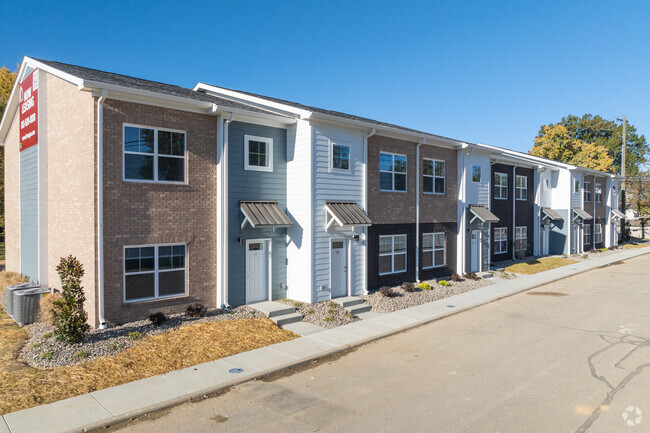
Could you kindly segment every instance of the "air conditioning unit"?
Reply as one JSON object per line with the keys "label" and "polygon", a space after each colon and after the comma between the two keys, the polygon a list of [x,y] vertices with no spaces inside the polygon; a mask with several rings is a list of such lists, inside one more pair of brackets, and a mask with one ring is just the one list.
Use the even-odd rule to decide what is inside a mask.
{"label": "air conditioning unit", "polygon": [[16,291],[14,294],[14,312],[13,320],[21,326],[35,322],[39,309],[41,297],[45,294],[50,293],[50,289],[37,287],[35,288],[30,288]]}
{"label": "air conditioning unit", "polygon": [[6,287],[6,302],[5,309],[7,313],[10,317],[13,317],[14,303],[14,292],[18,290],[22,290],[36,287],[36,285],[31,283],[23,283],[21,284],[10,285]]}

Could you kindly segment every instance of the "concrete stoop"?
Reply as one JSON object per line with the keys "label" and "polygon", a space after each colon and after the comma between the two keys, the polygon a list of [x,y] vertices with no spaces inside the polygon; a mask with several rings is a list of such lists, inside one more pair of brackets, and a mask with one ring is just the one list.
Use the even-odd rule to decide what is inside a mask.
{"label": "concrete stoop", "polygon": [[372,307],[366,303],[363,299],[357,297],[347,296],[347,297],[334,298],[332,301],[342,306],[346,310],[356,316],[362,313],[365,313],[371,311]]}
{"label": "concrete stoop", "polygon": [[302,314],[297,313],[295,308],[287,305],[272,301],[265,301],[256,303],[249,304],[249,306],[263,313],[273,321],[280,327],[291,323],[300,322],[303,318]]}

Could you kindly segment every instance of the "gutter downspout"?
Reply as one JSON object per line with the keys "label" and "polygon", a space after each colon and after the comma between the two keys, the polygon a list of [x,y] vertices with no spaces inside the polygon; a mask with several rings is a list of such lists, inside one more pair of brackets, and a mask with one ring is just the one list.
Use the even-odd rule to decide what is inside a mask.
{"label": "gutter downspout", "polygon": [[235,113],[230,113],[230,117],[225,120],[223,130],[224,137],[223,142],[222,164],[223,162],[222,199],[224,204],[222,208],[224,215],[223,220],[222,218],[224,235],[222,239],[223,244],[222,247],[223,252],[222,257],[222,264],[224,269],[222,273],[223,281],[222,291],[223,301],[223,306],[226,308],[230,308],[228,301],[228,262],[229,240],[228,221],[229,217],[228,194],[228,167],[229,157],[228,159],[229,147],[228,143],[229,137],[229,124],[235,119]]}
{"label": "gutter downspout", "polygon": [[512,253],[512,258],[514,261],[516,257],[515,253],[516,247],[516,210],[515,212],[516,206],[516,166],[513,166],[513,174],[512,179],[513,183],[513,187],[512,191],[513,195],[513,208],[512,213],[513,223],[512,221],[513,227],[513,231],[512,236],[513,234]]}
{"label": "gutter downspout", "polygon": [[[368,212],[368,164],[368,139],[376,134],[376,128],[373,128],[369,133],[365,134],[363,145],[364,169],[363,175],[364,191],[364,200],[363,205],[367,214]],[[368,280],[367,282],[368,274],[368,252],[369,254],[368,245],[368,232],[369,228],[367,226],[363,228],[364,240],[364,269],[363,273],[364,277],[363,288],[364,294],[368,294]]]}
{"label": "gutter downspout", "polygon": [[104,298],[104,262],[103,239],[103,104],[107,96],[107,90],[103,88],[101,97],[98,99],[97,136],[97,213],[97,245],[98,269],[97,274],[99,290],[98,299],[99,329],[106,329]]}
{"label": "gutter downspout", "polygon": [[417,283],[420,283],[419,274],[419,257],[420,249],[419,244],[420,222],[420,174],[420,147],[426,142],[426,138],[422,138],[421,142],[417,144],[416,149],[416,225],[415,254],[415,279]]}
{"label": "gutter downspout", "polygon": [[[542,240],[542,232],[541,228],[542,224],[542,212],[541,199],[542,181],[541,174],[547,170],[547,167],[537,167],[539,168],[536,170],[537,176],[536,182],[534,179],[535,191],[535,203],[537,207],[536,213],[537,219],[535,223],[535,227],[538,231],[537,242],[537,248],[534,247],[534,255],[536,251],[538,256],[543,256],[543,251],[541,247],[543,243]],[[549,247],[549,252],[550,250],[550,244]],[[550,234],[549,239],[550,241]]]}
{"label": "gutter downspout", "polygon": [[[473,154],[475,148],[473,147],[467,152],[462,151],[467,147],[466,143],[460,151],[460,159],[462,166],[462,172],[460,178],[462,183],[461,192],[461,199],[459,204],[460,210],[458,218],[459,226],[459,236],[461,243],[460,252],[461,250],[461,256],[459,262],[460,266],[458,266],[461,276],[468,272],[466,262],[467,262],[466,251],[467,234],[468,234],[466,213],[468,204],[467,203],[467,186],[468,182],[467,177],[467,158]],[[479,272],[483,272],[482,259],[482,253],[479,259]],[[471,256],[470,258],[470,266],[471,264]]]}

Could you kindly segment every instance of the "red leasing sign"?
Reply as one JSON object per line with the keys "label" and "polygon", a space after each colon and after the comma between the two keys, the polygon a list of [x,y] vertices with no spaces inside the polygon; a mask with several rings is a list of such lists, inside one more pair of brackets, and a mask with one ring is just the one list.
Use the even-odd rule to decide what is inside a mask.
{"label": "red leasing sign", "polygon": [[19,103],[20,117],[20,152],[38,144],[38,77],[37,70],[33,70],[20,84],[20,99]]}

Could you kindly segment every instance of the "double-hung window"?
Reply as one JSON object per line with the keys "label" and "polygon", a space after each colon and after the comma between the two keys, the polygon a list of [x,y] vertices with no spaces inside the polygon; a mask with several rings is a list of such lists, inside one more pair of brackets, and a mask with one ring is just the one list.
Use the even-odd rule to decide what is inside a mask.
{"label": "double-hung window", "polygon": [[508,197],[508,175],[503,173],[495,173],[494,178],[494,195],[495,199],[499,199],[506,200]]}
{"label": "double-hung window", "polygon": [[580,181],[578,179],[574,179],[574,193],[576,193],[576,194],[580,192]]}
{"label": "double-hung window", "polygon": [[498,227],[494,229],[494,253],[496,254],[507,253],[507,246],[508,242],[507,237],[507,227]]}
{"label": "double-hung window", "polygon": [[594,242],[595,244],[599,244],[602,243],[602,224],[597,224],[595,225],[594,236]]}
{"label": "double-hung window", "polygon": [[273,171],[273,139],[271,138],[248,135],[244,135],[244,170],[271,172]]}
{"label": "double-hung window", "polygon": [[332,169],[337,170],[349,170],[350,166],[350,147],[338,144],[332,144]]}
{"label": "double-hung window", "polygon": [[403,155],[380,152],[380,191],[388,191],[407,192],[407,157]]}
{"label": "double-hung window", "polygon": [[472,168],[472,181],[477,183],[481,182],[481,166],[479,165],[473,165]]}
{"label": "double-hung window", "polygon": [[124,247],[124,302],[130,302],[184,295],[186,291],[186,244],[174,245],[146,246]]}
{"label": "double-hung window", "polygon": [[584,182],[584,202],[589,203],[587,202],[591,202],[591,183],[589,182]]}
{"label": "double-hung window", "polygon": [[525,251],[527,248],[527,226],[520,226],[516,228],[515,239],[515,251]]}
{"label": "double-hung window", "polygon": [[527,178],[528,177],[524,176],[517,175],[515,180],[516,192],[516,200],[527,200]]}
{"label": "double-hung window", "polygon": [[589,224],[584,224],[583,227],[583,243],[586,245],[591,244],[591,225]]}
{"label": "double-hung window", "polygon": [[129,181],[185,183],[186,132],[155,128],[124,125],[123,144],[124,164],[123,179]]}
{"label": "double-hung window", "polygon": [[445,233],[429,233],[427,234],[423,234],[422,262],[422,266],[424,269],[444,266],[445,264],[446,237]]}
{"label": "double-hung window", "polygon": [[595,184],[595,202],[598,203],[602,203],[602,184]]}
{"label": "double-hung window", "polygon": [[407,245],[407,235],[388,235],[388,236],[379,236],[379,274],[381,275],[398,273],[406,271],[407,255],[406,257]]}
{"label": "double-hung window", "polygon": [[445,194],[445,161],[429,159],[425,158],[423,161],[423,192],[435,194]]}

